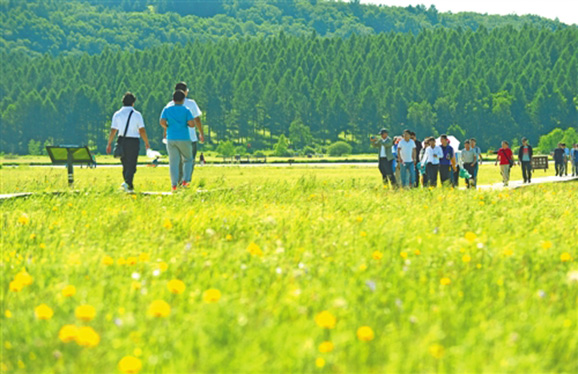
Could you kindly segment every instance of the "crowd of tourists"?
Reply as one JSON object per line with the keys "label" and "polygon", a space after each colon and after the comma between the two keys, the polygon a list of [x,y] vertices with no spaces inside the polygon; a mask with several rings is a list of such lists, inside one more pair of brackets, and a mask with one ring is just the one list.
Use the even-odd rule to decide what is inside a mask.
{"label": "crowd of tourists", "polygon": [[[379,157],[378,167],[381,173],[384,185],[390,185],[394,188],[436,187],[438,184],[457,187],[460,178],[464,179],[467,188],[475,188],[478,180],[479,168],[483,160],[481,149],[477,146],[475,138],[465,140],[462,149],[458,149],[459,141],[453,137],[444,134],[437,139],[433,137],[426,138],[423,142],[418,140],[415,132],[405,129],[402,136],[391,137],[388,130],[384,128],[380,132],[378,136],[371,136],[370,141],[371,146],[378,149]],[[557,176],[567,175],[567,164],[570,159],[572,163],[572,176],[578,175],[578,144],[571,151],[561,143],[554,153],[554,158]],[[509,185],[511,168],[515,166],[516,162],[508,141],[502,141],[501,148],[497,151],[495,165],[499,165],[504,187]],[[533,149],[526,138],[522,138],[522,145],[518,148],[517,163],[522,169],[523,183],[531,183],[532,177],[532,167]]]}

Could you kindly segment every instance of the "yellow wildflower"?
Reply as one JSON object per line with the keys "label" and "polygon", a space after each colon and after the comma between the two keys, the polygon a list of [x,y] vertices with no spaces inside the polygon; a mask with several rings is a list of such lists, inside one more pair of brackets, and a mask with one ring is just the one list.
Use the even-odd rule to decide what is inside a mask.
{"label": "yellow wildflower", "polygon": [[376,260],[381,260],[383,257],[383,253],[379,251],[374,251],[372,254],[372,258]]}
{"label": "yellow wildflower", "polygon": [[444,348],[442,345],[438,344],[434,344],[429,347],[429,352],[434,358],[439,359],[443,357],[444,353]]}
{"label": "yellow wildflower", "polygon": [[131,356],[126,356],[122,358],[118,364],[118,367],[121,372],[128,374],[134,374],[138,373],[142,369],[142,365],[141,360],[135,357]]}
{"label": "yellow wildflower", "polygon": [[149,315],[160,318],[162,317],[166,317],[170,315],[171,309],[170,305],[166,302],[162,300],[154,300],[150,305],[148,311]]}
{"label": "yellow wildflower", "polygon": [[54,314],[52,309],[47,305],[45,304],[41,304],[35,308],[35,314],[38,319],[45,320],[50,320]]}
{"label": "yellow wildflower", "polygon": [[9,290],[12,292],[19,292],[23,289],[24,285],[20,282],[15,280],[16,281],[11,281],[9,284]]}
{"label": "yellow wildflower", "polygon": [[561,262],[568,262],[572,260],[572,258],[570,254],[566,252],[565,252],[560,255]]}
{"label": "yellow wildflower", "polygon": [[221,297],[221,292],[217,289],[209,289],[203,292],[203,299],[205,303],[215,303],[219,301]]}
{"label": "yellow wildflower", "polygon": [[476,240],[477,236],[475,233],[471,232],[467,232],[465,235],[465,239],[471,243],[472,243]]}
{"label": "yellow wildflower", "polygon": [[32,284],[33,282],[33,278],[24,270],[18,273],[17,273],[14,279],[15,281],[20,282],[23,286],[27,286]]}
{"label": "yellow wildflower", "polygon": [[332,351],[333,351],[334,347],[333,343],[329,341],[323,341],[319,346],[319,352],[324,353],[328,353]]}
{"label": "yellow wildflower", "polygon": [[180,294],[184,292],[186,287],[183,281],[176,279],[172,279],[174,280],[169,281],[167,285],[170,292],[176,294]]}
{"label": "yellow wildflower", "polygon": [[87,326],[83,326],[78,329],[75,339],[78,345],[89,347],[96,347],[100,341],[100,336],[92,328]]}
{"label": "yellow wildflower", "polygon": [[70,297],[75,295],[76,294],[76,290],[75,286],[71,285],[67,285],[69,286],[64,287],[62,291],[62,295],[65,297]]}
{"label": "yellow wildflower", "polygon": [[250,243],[247,249],[247,250],[251,255],[256,256],[262,257],[263,256],[263,252],[259,246],[255,243],[253,242],[251,243]]}
{"label": "yellow wildflower", "polygon": [[335,327],[336,323],[336,318],[328,311],[323,311],[315,316],[315,321],[320,327],[328,329],[332,329]]}
{"label": "yellow wildflower", "polygon": [[462,257],[462,261],[465,263],[469,263],[471,260],[471,256],[467,254]]}
{"label": "yellow wildflower", "polygon": [[359,340],[364,341],[370,341],[374,339],[374,333],[372,329],[368,326],[363,326],[357,329],[357,336]]}
{"label": "yellow wildflower", "polygon": [[102,264],[108,266],[114,264],[114,260],[113,258],[109,256],[105,256],[102,261]]}
{"label": "yellow wildflower", "polygon": [[27,214],[23,213],[18,219],[18,223],[22,225],[27,225],[30,221],[30,220]]}
{"label": "yellow wildflower", "polygon": [[74,325],[65,325],[60,329],[59,334],[59,339],[63,342],[67,343],[68,342],[73,341],[76,339],[78,332],[78,327]]}
{"label": "yellow wildflower", "polygon": [[326,363],[324,359],[320,357],[316,359],[315,364],[318,368],[322,368],[324,367]]}
{"label": "yellow wildflower", "polygon": [[440,284],[445,286],[451,284],[451,282],[450,278],[446,277],[442,278],[441,277]]}
{"label": "yellow wildflower", "polygon": [[90,305],[80,305],[82,306],[78,306],[75,310],[75,316],[79,319],[85,321],[91,321],[96,315],[96,311],[94,307]]}

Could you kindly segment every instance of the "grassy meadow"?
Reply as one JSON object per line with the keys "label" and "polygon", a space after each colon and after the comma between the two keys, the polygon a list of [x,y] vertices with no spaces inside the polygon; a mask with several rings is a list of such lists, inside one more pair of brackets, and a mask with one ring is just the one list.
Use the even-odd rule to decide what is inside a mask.
{"label": "grassy meadow", "polygon": [[[578,371],[578,263],[578,183],[539,185],[511,191],[471,191],[446,189],[395,191],[381,187],[377,167],[281,168],[197,167],[192,189],[169,196],[129,195],[119,192],[120,168],[75,169],[77,193],[51,194],[2,201],[1,305],[2,373],[138,373],[232,372],[307,373],[524,372],[570,373]],[[20,167],[0,169],[1,193],[66,190],[65,169]],[[138,191],[169,191],[168,169],[140,167],[134,182]],[[500,182],[498,167],[484,164],[479,184]],[[518,166],[512,179],[520,179]],[[553,175],[538,170],[536,176]]]}

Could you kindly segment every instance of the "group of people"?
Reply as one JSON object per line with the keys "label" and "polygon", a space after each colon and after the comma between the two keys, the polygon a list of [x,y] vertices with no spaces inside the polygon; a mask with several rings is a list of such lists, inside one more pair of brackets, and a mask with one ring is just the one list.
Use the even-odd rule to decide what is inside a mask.
{"label": "group of people", "polygon": [[[188,188],[192,179],[199,140],[204,143],[204,134],[200,117],[202,113],[194,100],[187,98],[189,90],[185,82],[178,82],[172,96],[173,100],[164,107],[161,113],[159,123],[163,128],[163,143],[165,143],[169,159],[169,166],[172,192],[176,191],[178,187]],[[141,113],[133,109],[136,98],[132,93],[128,92],[123,97],[123,107],[112,116],[111,130],[107,146],[107,153],[110,154],[112,150],[112,143],[117,133],[119,134],[117,141],[123,148],[123,154],[121,158],[124,181],[121,186],[126,192],[134,192],[134,184],[133,184],[140,147],[140,138],[142,138],[148,153],[150,146]]]}
{"label": "group of people", "polygon": [[[452,146],[450,138],[445,134],[440,136],[439,142],[433,137],[426,138],[423,142],[417,140],[415,132],[405,129],[402,136],[389,137],[389,130],[383,128],[378,136],[371,136],[370,141],[371,146],[378,149],[379,155],[379,168],[385,185],[391,184],[394,188],[401,187],[408,188],[419,187],[420,183],[425,187],[437,187],[438,181],[443,185],[457,186],[460,178],[464,178],[468,188],[476,187],[478,178],[479,166],[483,160],[481,150],[476,144],[476,138],[465,140],[463,149],[459,150]],[[564,144],[559,144],[559,148],[553,153],[556,167],[556,175],[567,175],[567,163],[570,159],[572,163],[572,176],[578,176],[578,144],[571,150],[567,149]],[[495,165],[499,164],[504,186],[508,186],[510,178],[511,169],[516,163],[508,141],[502,141],[501,147],[498,151]],[[525,136],[518,150],[518,165],[521,166],[524,183],[531,183],[533,150]]]}
{"label": "group of people", "polygon": [[416,133],[406,129],[401,137],[397,136],[393,138],[389,136],[389,130],[383,128],[378,136],[371,136],[370,145],[379,151],[379,168],[384,184],[391,183],[392,187],[396,188],[400,186],[406,188],[419,187],[420,183],[423,187],[436,187],[439,180],[442,185],[448,185],[457,186],[460,175],[465,179],[468,187],[475,187],[480,163],[482,159],[481,149],[476,146],[476,139],[470,139],[465,141],[463,150],[456,152],[447,135],[441,135],[439,145],[434,137],[429,137],[422,142],[417,140]]}
{"label": "group of people", "polygon": [[562,177],[568,175],[568,162],[572,163],[571,164],[572,170],[572,176],[578,176],[578,143],[573,145],[572,149],[567,148],[566,143],[558,143],[557,148],[554,150],[553,155],[555,166],[556,176]]}

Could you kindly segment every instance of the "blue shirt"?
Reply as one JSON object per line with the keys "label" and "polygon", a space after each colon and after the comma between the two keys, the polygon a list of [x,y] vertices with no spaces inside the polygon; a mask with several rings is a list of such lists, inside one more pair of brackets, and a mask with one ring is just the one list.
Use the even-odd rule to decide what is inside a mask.
{"label": "blue shirt", "polygon": [[451,165],[451,160],[454,155],[454,151],[452,147],[448,144],[445,148],[443,145],[439,147],[442,149],[443,155],[442,159],[440,159],[440,165]]}
{"label": "blue shirt", "polygon": [[186,106],[177,104],[173,106],[165,107],[161,114],[161,119],[165,119],[168,123],[167,130],[167,140],[191,140],[187,122],[194,118],[190,110]]}

